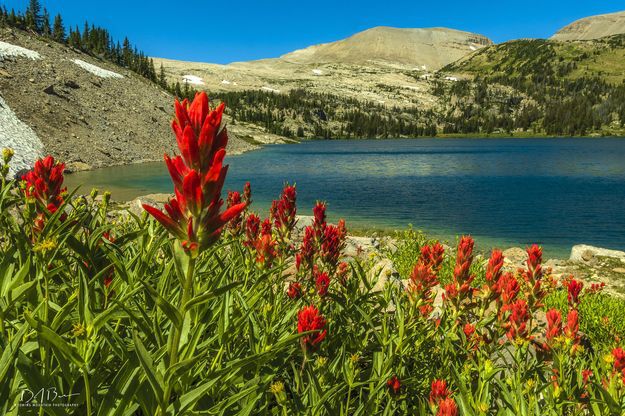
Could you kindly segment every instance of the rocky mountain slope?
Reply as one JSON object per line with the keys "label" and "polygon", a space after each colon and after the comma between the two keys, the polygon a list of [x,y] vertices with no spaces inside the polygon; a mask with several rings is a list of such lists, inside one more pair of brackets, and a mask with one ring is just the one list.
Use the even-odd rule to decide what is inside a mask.
{"label": "rocky mountain slope", "polygon": [[559,30],[551,39],[560,41],[583,40],[599,39],[600,38],[625,33],[625,11],[620,12],[587,17],[576,21]]}
{"label": "rocky mountain slope", "polygon": [[376,27],[356,34],[346,39],[330,43],[312,46],[283,55],[280,59],[287,62],[311,64],[330,63],[375,64],[397,66],[398,64],[416,67],[426,70],[436,70],[478,49],[493,44],[486,36],[445,28],[405,29],[386,27]]}
{"label": "rocky mountain slope", "polygon": [[[172,152],[176,145],[170,129],[174,97],[159,87],[134,73],[49,40],[45,40],[23,31],[0,27],[0,122],[0,147],[14,147],[18,153],[14,166],[17,170],[29,167],[37,156],[49,153],[68,163],[68,168],[75,170],[161,159],[164,152]],[[256,147],[241,138],[234,137],[231,141],[231,152],[239,152]],[[257,127],[232,126],[232,130],[252,137]]]}
{"label": "rocky mountain slope", "polygon": [[493,42],[484,36],[450,29],[400,29],[385,27],[377,27],[356,34],[349,38],[292,52],[279,58],[219,65],[154,58],[155,65],[163,64],[170,82],[188,83],[192,87],[213,92],[225,92],[255,90],[278,93],[304,88],[309,92],[323,94],[330,93],[341,97],[373,102],[390,106],[411,106],[417,103],[421,106],[430,107],[435,103],[435,98],[431,95],[427,81],[437,69]]}

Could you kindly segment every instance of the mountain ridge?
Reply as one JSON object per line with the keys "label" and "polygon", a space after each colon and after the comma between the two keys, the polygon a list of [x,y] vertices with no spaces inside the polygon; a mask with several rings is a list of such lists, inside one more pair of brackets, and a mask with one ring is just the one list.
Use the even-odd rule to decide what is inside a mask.
{"label": "mountain ridge", "polygon": [[563,41],[586,40],[591,40],[625,33],[625,11],[603,14],[585,17],[575,21],[565,26],[555,33],[551,38],[552,40]]}

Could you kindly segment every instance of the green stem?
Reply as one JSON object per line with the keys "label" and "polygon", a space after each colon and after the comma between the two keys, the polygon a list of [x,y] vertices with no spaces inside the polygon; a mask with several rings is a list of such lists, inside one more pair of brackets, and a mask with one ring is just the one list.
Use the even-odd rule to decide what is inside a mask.
{"label": "green stem", "polygon": [[[183,327],[186,320],[186,312],[184,307],[187,302],[191,299],[193,290],[193,280],[196,260],[190,257],[189,261],[184,283],[183,281],[182,293],[178,310],[183,315]],[[176,326],[172,324],[172,333],[169,348],[169,368],[177,364],[179,351],[178,351],[181,335],[181,331]],[[166,409],[170,400],[172,388],[172,383],[168,382],[165,389],[162,405],[159,414],[164,416],[166,413]]]}
{"label": "green stem", "polygon": [[91,416],[92,412],[91,396],[91,392],[90,385],[87,373],[85,369],[82,370],[83,376],[83,378],[85,386],[85,391],[87,410],[87,416]]}

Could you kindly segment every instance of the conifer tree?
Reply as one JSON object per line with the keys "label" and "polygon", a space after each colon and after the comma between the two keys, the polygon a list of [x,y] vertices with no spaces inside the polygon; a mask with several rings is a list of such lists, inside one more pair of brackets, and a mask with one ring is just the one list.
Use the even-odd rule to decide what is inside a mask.
{"label": "conifer tree", "polygon": [[28,28],[33,30],[39,33],[41,32],[42,24],[41,5],[39,0],[30,0],[29,5],[26,12],[26,24]]}
{"label": "conifer tree", "polygon": [[50,24],[50,16],[48,11],[44,7],[44,10],[42,18],[41,33],[45,36],[50,38],[52,34],[52,30]]}
{"label": "conifer tree", "polygon": [[57,14],[54,20],[54,22],[52,32],[52,36],[55,41],[63,43],[66,41],[66,34],[61,15]]}

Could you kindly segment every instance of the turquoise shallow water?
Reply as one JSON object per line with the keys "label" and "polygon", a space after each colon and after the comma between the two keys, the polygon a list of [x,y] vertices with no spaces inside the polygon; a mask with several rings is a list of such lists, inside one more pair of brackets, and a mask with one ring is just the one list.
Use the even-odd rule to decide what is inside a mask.
{"label": "turquoise shallow water", "polygon": [[[300,214],[310,215],[310,210],[316,199],[327,200],[331,218],[345,217],[349,227],[396,229],[410,224],[431,234],[452,241],[456,235],[467,233],[474,235],[480,248],[519,246],[535,243],[543,244],[547,256],[567,257],[573,244],[583,243],[616,249],[625,249],[625,139],[516,139],[437,139],[338,141],[312,141],[297,145],[273,145],[254,152],[228,158],[230,168],[226,189],[241,189],[245,181],[251,180],[256,211],[266,212],[271,200],[278,195],[284,181],[297,182]],[[83,184],[85,193],[93,187],[111,190],[116,199],[129,199],[142,194],[171,191],[171,184],[164,163],[151,163],[102,169],[67,176],[69,185]]]}

